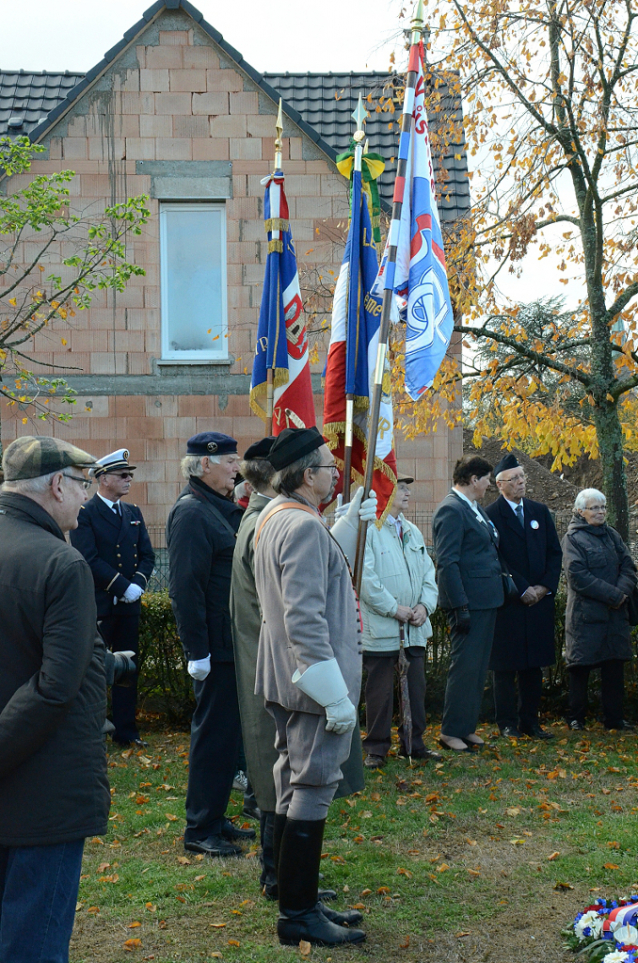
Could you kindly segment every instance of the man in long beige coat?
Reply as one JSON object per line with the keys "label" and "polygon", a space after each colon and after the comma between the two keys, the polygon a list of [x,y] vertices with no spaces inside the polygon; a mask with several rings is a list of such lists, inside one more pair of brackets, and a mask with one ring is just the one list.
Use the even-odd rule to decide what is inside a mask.
{"label": "man in long beige coat", "polygon": [[[343,927],[327,919],[316,899],[325,817],[341,776],[341,767],[349,755],[360,692],[362,659],[360,618],[344,552],[319,517],[318,507],[330,500],[338,475],[334,458],[317,429],[285,429],[276,439],[268,458],[277,471],[272,486],[279,494],[259,516],[255,537],[255,579],[263,616],[256,675],[256,692],[262,694],[276,724],[278,758],[274,771],[276,790],[275,854],[278,859],[279,907],[278,933],[281,944],[297,945],[301,939],[321,946],[360,942],[366,937],[362,931]],[[349,519],[343,518],[334,528],[343,527]],[[360,510],[355,498],[351,507]]]}

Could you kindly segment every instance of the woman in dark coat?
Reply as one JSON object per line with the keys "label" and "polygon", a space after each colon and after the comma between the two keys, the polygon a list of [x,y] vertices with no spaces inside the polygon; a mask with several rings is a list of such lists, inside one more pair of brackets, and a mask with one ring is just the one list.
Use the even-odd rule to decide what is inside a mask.
{"label": "woman in dark coat", "polygon": [[583,729],[587,705],[587,688],[590,670],[600,667],[604,724],[607,729],[633,728],[623,720],[624,662],[633,658],[626,600],[636,587],[636,568],[625,544],[619,534],[606,523],[606,497],[595,489],[585,489],[578,494],[574,507],[574,516],[562,541],[563,561],[567,582],[567,603],[565,627],[565,659],[569,674],[569,698],[568,725],[575,730]]}

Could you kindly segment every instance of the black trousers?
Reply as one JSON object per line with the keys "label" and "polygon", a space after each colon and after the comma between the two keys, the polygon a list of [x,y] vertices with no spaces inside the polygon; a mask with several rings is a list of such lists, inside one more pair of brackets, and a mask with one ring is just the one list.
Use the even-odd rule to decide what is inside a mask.
{"label": "black trousers", "polygon": [[[129,742],[140,737],[135,718],[137,702],[137,675],[127,686],[113,685],[111,690],[112,720],[115,727],[114,741]],[[99,619],[99,628],[107,646],[113,652],[130,650],[139,655],[139,614],[131,615],[126,613],[127,604],[119,602],[117,608],[121,607],[124,611]]]}
{"label": "black trousers", "polygon": [[189,760],[189,776],[186,803],[187,824],[184,841],[195,841],[221,833],[237,763],[241,730],[234,663],[213,662],[209,676],[203,681],[193,681],[196,705],[191,724],[191,742]]}
{"label": "black trousers", "polygon": [[469,633],[463,634],[454,627],[450,628],[450,662],[447,679],[441,732],[445,735],[462,739],[475,732],[479,717],[492,645],[497,609],[487,609],[485,610],[470,610],[471,626]]}
{"label": "black trousers", "polygon": [[[364,653],[363,664],[367,674],[365,689],[366,719],[367,734],[362,743],[366,753],[385,757],[391,746],[391,732],[393,713],[394,673],[399,657],[399,651],[383,654]],[[407,647],[405,651],[409,665],[407,678],[412,720],[412,752],[422,750],[424,746],[422,736],[426,726],[425,699],[426,686],[424,664],[425,649],[421,647]],[[403,749],[406,749],[402,725],[399,729],[399,738]]]}
{"label": "black trousers", "polygon": [[569,705],[568,716],[569,720],[576,720],[584,724],[588,706],[587,692],[590,670],[600,667],[601,672],[601,694],[604,724],[608,729],[617,728],[623,720],[624,681],[624,660],[608,660],[596,665],[575,665],[569,667]]}
{"label": "black trousers", "polygon": [[524,732],[528,732],[538,725],[538,716],[542,691],[542,670],[539,666],[523,670],[513,671],[494,670],[493,675],[496,722],[501,730],[507,727],[517,728]]}

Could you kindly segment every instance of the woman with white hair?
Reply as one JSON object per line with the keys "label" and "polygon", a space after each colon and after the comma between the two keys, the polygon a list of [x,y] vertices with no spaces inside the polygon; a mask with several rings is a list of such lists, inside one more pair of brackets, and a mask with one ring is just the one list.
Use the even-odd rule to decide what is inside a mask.
{"label": "woman with white hair", "polygon": [[633,658],[626,600],[637,585],[636,567],[622,538],[606,521],[606,499],[603,493],[592,488],[583,490],[575,497],[574,516],[562,541],[563,563],[567,581],[567,603],[565,625],[565,659],[569,674],[569,695],[568,724],[572,730],[583,730],[587,707],[587,687],[591,669],[600,667],[604,724],[607,729],[633,729],[623,718],[624,662]]}

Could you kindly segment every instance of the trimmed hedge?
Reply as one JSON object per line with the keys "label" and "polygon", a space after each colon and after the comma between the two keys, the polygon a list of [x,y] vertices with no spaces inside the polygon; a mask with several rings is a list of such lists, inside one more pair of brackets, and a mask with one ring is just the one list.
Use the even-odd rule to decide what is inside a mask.
{"label": "trimmed hedge", "polygon": [[[159,592],[145,594],[142,598],[142,611],[140,623],[140,669],[139,692],[145,708],[160,712],[171,725],[183,725],[189,722],[194,705],[191,681],[188,675],[167,590]],[[427,710],[432,715],[439,718],[442,712],[449,658],[449,631],[444,613],[438,609],[431,618],[433,635],[429,643],[426,665],[427,683]],[[555,632],[559,642],[556,665],[546,668],[543,692],[543,711],[559,714],[566,709],[567,677],[562,654],[566,596],[559,592],[556,598]],[[625,667],[625,690],[629,714],[638,715],[638,669],[634,660]],[[483,700],[482,717],[490,722],[493,718],[493,702],[489,684]],[[597,712],[598,684],[595,672],[591,677],[590,705],[593,712]],[[633,629],[635,639],[638,629]],[[362,724],[366,715],[362,712]]]}

